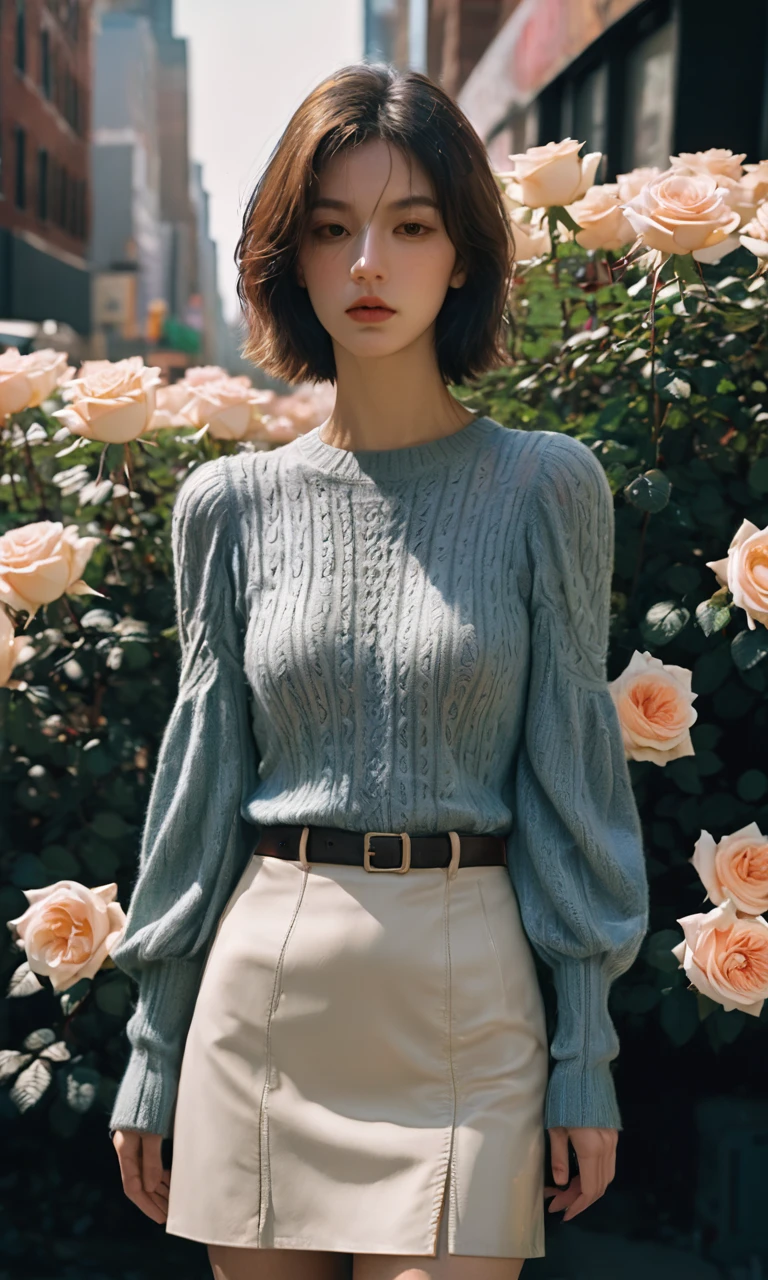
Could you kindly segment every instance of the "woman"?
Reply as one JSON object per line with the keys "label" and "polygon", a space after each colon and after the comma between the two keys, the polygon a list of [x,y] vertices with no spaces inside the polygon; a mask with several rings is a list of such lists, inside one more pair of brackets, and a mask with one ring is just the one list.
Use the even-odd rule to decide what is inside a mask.
{"label": "woman", "polygon": [[[280,378],[335,381],[336,404],[327,422],[275,451],[238,453],[196,466],[176,495],[173,540],[182,664],[178,697],[161,746],[125,935],[115,959],[140,985],[128,1030],[133,1050],[110,1121],[127,1194],[171,1233],[206,1242],[215,1277],[326,1277],[515,1280],[526,1257],[544,1256],[544,1195],[570,1219],[602,1194],[613,1176],[620,1117],[609,1066],[619,1047],[607,1006],[609,983],[635,960],[648,923],[641,831],[606,671],[613,537],[612,497],[602,467],[585,445],[560,433],[512,431],[463,407],[446,388],[506,362],[503,328],[514,251],[508,220],[481,141],[453,102],[424,75],[363,64],[342,69],[312,92],[291,120],[250,200],[238,249],[239,293],[251,326],[246,355]],[[550,1078],[545,1016],[532,947],[552,969],[559,1002]],[[555,1182],[568,1184],[570,1139],[579,1168],[567,1187],[543,1186],[546,1126]],[[173,1173],[161,1168],[160,1142],[173,1134]]]}

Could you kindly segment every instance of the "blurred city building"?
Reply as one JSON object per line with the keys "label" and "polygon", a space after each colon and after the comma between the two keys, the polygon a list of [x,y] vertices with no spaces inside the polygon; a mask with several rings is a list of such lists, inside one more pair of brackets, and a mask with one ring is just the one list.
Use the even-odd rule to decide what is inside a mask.
{"label": "blurred city building", "polygon": [[670,154],[714,147],[729,147],[753,162],[768,156],[768,7],[764,0],[740,0],[729,22],[715,0],[365,0],[365,55],[424,70],[454,95],[486,143],[492,161],[498,169],[509,168],[508,154],[569,136],[586,142],[585,150],[604,152],[603,181],[637,166],[668,167]]}
{"label": "blurred city building", "polygon": [[89,140],[91,105],[91,0],[0,0],[0,305],[0,320],[62,323],[62,333],[88,335],[91,324],[91,291],[87,249],[90,223]]}
{"label": "blurred city building", "polygon": [[172,0],[97,0],[97,28],[94,38],[93,220],[94,322],[99,353],[114,359],[138,350],[173,379],[192,363],[217,363],[229,368],[237,357],[232,330],[225,323],[217,284],[215,246],[210,236],[207,193],[204,189],[201,166],[191,161],[189,151],[187,41],[172,35]]}

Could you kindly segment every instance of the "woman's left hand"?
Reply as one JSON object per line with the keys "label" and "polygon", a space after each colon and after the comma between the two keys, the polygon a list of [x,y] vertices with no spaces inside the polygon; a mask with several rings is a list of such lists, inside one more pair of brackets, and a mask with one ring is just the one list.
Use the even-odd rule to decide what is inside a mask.
{"label": "woman's left hand", "polygon": [[[562,1221],[569,1221],[589,1205],[602,1196],[615,1175],[616,1151],[619,1130],[611,1128],[576,1127],[557,1127],[549,1129],[552,1173],[554,1178],[567,1186],[544,1186],[544,1199],[555,1196],[548,1208],[550,1213],[566,1208]],[[569,1159],[568,1146],[569,1137],[577,1156],[579,1172],[568,1182]]]}

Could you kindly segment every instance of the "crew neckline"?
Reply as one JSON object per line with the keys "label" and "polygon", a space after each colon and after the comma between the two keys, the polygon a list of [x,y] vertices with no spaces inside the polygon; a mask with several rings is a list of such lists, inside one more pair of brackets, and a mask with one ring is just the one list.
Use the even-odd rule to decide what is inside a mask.
{"label": "crew neckline", "polygon": [[458,461],[476,447],[483,437],[494,424],[487,416],[482,415],[472,419],[456,432],[425,442],[386,449],[348,450],[331,445],[320,438],[321,425],[295,438],[293,445],[303,461],[328,475],[346,480],[372,483],[383,480],[395,480],[409,477],[416,471],[432,465]]}

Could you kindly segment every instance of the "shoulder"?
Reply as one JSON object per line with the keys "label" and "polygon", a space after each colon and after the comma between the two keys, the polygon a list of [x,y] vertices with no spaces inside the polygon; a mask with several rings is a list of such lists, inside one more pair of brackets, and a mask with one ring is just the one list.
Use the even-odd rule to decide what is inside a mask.
{"label": "shoulder", "polygon": [[542,515],[556,518],[564,516],[572,520],[599,510],[613,509],[613,497],[604,468],[595,454],[586,444],[574,437],[560,432],[538,431],[530,434],[536,438],[533,447],[537,462],[530,486],[529,509],[541,509]]}
{"label": "shoulder", "polygon": [[223,455],[197,464],[182,478],[176,494],[172,512],[172,531],[175,540],[187,544],[193,540],[209,548],[214,541],[221,541],[215,536],[230,528],[233,522],[234,498],[233,464],[237,461],[237,456]]}

